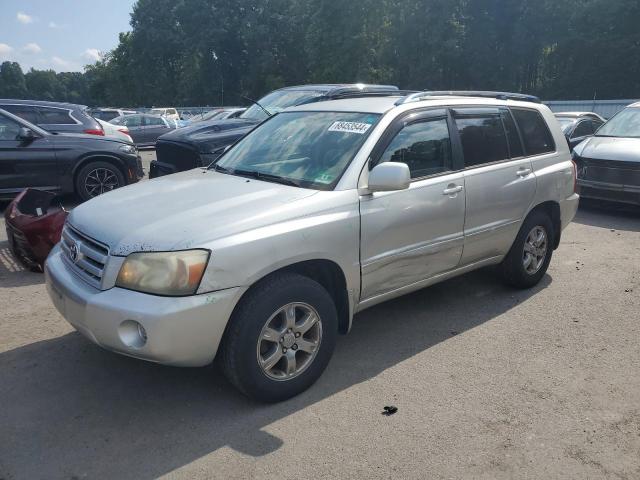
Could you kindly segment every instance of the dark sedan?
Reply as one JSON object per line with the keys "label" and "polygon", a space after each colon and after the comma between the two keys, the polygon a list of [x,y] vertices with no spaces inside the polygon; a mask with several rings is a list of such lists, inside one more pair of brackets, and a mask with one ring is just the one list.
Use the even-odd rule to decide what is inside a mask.
{"label": "dark sedan", "polygon": [[36,187],[40,189],[54,192],[67,193],[75,192],[84,200],[125,185],[136,182],[143,177],[142,165],[136,148],[131,144],[110,138],[83,134],[52,134],[12,114],[0,109],[0,198],[12,198],[26,187]]}
{"label": "dark sedan", "polygon": [[123,125],[129,128],[129,134],[132,138],[135,144],[139,147],[145,147],[154,146],[158,137],[166,133],[173,131],[176,127],[175,123],[168,120],[160,115],[148,114],[134,114],[132,115],[126,115],[114,118],[108,122],[117,125]]}
{"label": "dark sedan", "polygon": [[581,197],[592,198],[640,205],[640,103],[636,103],[624,109],[599,128],[595,135],[582,142],[574,148],[573,156],[577,166],[578,181]]}
{"label": "dark sedan", "polygon": [[398,94],[398,87],[386,85],[340,84],[316,84],[314,85],[292,86],[273,91],[260,99],[236,118],[221,120],[214,118],[210,121],[198,122],[165,135],[158,139],[156,146],[157,161],[151,161],[149,177],[153,178],[210,164],[230,145],[236,142],[268,117],[290,107],[315,102],[351,97]]}

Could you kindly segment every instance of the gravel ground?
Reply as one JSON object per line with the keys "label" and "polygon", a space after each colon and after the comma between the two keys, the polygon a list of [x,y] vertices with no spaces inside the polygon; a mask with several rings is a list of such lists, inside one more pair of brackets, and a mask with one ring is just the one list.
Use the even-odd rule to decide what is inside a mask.
{"label": "gravel ground", "polygon": [[[583,204],[574,223],[568,227],[544,280],[531,291],[515,291],[501,285],[491,270],[475,272],[373,308],[357,316],[351,335],[340,338],[333,360],[317,384],[299,397],[277,405],[259,405],[236,393],[215,367],[188,369],[164,367],[109,353],[83,339],[56,313],[45,292],[42,275],[22,270],[9,255],[3,227],[0,243],[0,479],[42,479],[261,478],[460,478],[501,479],[511,478],[640,479],[640,211]],[[397,405],[397,414],[382,416],[383,405]]]}

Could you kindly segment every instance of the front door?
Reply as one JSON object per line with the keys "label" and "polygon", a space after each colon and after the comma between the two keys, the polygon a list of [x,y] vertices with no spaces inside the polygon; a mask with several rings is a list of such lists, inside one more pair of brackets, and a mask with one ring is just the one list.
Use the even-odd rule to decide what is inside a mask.
{"label": "front door", "polygon": [[45,187],[49,189],[58,189],[60,184],[60,177],[53,143],[47,136],[40,136],[36,133],[33,139],[23,139],[19,138],[20,129],[24,126],[17,121],[0,113],[0,194],[11,194],[16,193],[27,187]]}
{"label": "front door", "polygon": [[382,162],[404,162],[409,166],[412,179],[410,187],[406,190],[387,192],[379,192],[362,196],[360,201],[361,219],[361,258],[362,280],[361,302],[411,286],[440,273],[455,269],[462,255],[465,206],[464,175],[460,170],[460,155],[450,136],[452,121],[446,110],[431,111],[407,116],[393,124],[374,151],[381,152],[370,159],[370,168]]}

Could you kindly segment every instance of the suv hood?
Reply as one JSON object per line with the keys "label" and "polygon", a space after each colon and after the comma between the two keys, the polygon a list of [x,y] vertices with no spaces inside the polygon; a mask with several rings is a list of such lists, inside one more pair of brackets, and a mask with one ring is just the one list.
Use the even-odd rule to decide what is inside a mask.
{"label": "suv hood", "polygon": [[316,191],[198,169],[189,171],[131,185],[99,196],[75,208],[69,215],[69,223],[81,232],[110,247],[111,254],[122,256],[138,251],[164,251],[194,248],[219,238],[268,225],[281,218],[288,218],[304,214],[291,205],[318,192]]}
{"label": "suv hood", "polygon": [[118,144],[126,144],[128,143],[113,137],[96,135],[80,133],[58,133],[51,136],[54,140],[54,141],[63,142],[66,140],[73,139],[82,140],[80,141],[108,142]]}
{"label": "suv hood", "polygon": [[574,152],[582,158],[600,160],[627,161],[632,162],[640,162],[640,138],[606,137],[599,137],[595,136],[589,138],[574,148]]}

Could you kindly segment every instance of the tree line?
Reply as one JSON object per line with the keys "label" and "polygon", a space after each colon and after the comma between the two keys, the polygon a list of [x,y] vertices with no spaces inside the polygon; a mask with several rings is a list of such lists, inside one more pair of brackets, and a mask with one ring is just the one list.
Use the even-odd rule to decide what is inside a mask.
{"label": "tree line", "polygon": [[347,1],[325,0],[138,0],[131,14],[131,31],[119,34],[119,45],[94,64],[86,66],[83,74],[32,70],[24,74],[17,63],[4,62],[0,68],[0,97],[25,97],[114,106],[171,105],[212,105],[244,103],[239,96],[258,97],[271,90],[286,85],[327,82],[357,82],[393,84],[405,89],[473,89],[514,91],[535,94],[547,99],[636,98],[640,96],[640,5],[637,0],[369,0]]}

